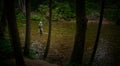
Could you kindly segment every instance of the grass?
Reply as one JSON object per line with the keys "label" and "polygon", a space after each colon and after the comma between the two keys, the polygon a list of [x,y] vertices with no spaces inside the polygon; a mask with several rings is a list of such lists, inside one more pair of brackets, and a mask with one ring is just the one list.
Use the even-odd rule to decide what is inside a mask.
{"label": "grass", "polygon": [[[63,21],[59,22],[52,22],[52,32],[51,41],[50,52],[54,52],[52,51],[57,50],[57,52],[64,55],[65,56],[65,60],[67,60],[68,61],[70,57],[72,50],[74,42],[75,30],[75,21],[70,21],[72,22],[66,21]],[[111,23],[109,24],[103,24],[101,32],[100,38],[103,38],[117,45],[120,43],[120,26],[117,26]],[[38,24],[40,22],[36,21],[31,21],[31,42],[34,41],[36,41],[42,44],[44,45],[42,46],[46,46],[47,39],[48,33],[47,35],[48,29],[48,22],[43,22],[44,24],[44,28],[43,26],[44,32],[44,33],[41,37],[39,33]],[[90,57],[90,51],[91,53],[95,40],[97,31],[98,23],[93,22],[89,22],[91,23],[88,23],[86,36],[85,52],[85,55],[89,55]],[[19,21],[18,24],[20,35],[21,40],[22,44],[24,44],[25,36],[25,22],[23,21]],[[85,56],[85,60],[86,58],[88,56]]]}

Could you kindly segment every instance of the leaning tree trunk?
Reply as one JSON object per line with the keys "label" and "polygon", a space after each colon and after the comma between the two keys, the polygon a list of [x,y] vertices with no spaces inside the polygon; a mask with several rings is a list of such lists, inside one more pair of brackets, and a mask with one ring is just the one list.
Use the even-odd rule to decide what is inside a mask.
{"label": "leaning tree trunk", "polygon": [[102,0],[101,5],[101,9],[100,16],[98,29],[96,39],[95,44],[93,48],[93,50],[90,60],[88,64],[88,66],[92,66],[92,65],[96,52],[99,40],[100,33],[102,25],[103,16],[104,10],[104,0]]}
{"label": "leaning tree trunk", "polygon": [[19,32],[18,32],[16,20],[15,13],[15,0],[4,0],[5,4],[4,4],[6,9],[5,12],[8,23],[9,34],[10,34],[12,44],[14,51],[16,62],[17,66],[25,66],[23,57],[22,53],[20,40],[19,36]]}
{"label": "leaning tree trunk", "polygon": [[29,56],[30,46],[30,0],[26,0],[25,4],[26,2],[26,31],[25,44],[24,51],[24,55],[28,57]]}
{"label": "leaning tree trunk", "polygon": [[52,0],[49,0],[49,31],[48,35],[47,44],[44,54],[43,59],[45,60],[48,54],[49,49],[51,40],[51,29],[52,23],[51,25],[52,15]]}
{"label": "leaning tree trunk", "polygon": [[87,20],[85,14],[86,16],[85,11],[85,0],[76,0],[76,33],[75,38],[73,51],[71,56],[70,63],[72,66],[77,66],[82,64],[83,55],[84,51],[85,37],[86,30],[87,24]]}

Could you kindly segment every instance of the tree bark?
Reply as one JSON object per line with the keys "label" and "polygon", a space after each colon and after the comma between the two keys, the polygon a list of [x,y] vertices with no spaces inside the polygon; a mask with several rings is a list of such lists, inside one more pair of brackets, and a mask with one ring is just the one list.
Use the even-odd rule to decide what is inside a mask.
{"label": "tree bark", "polygon": [[43,59],[45,60],[48,54],[50,45],[51,39],[51,29],[52,23],[51,25],[52,21],[51,23],[52,19],[52,0],[49,0],[49,29],[47,42],[46,48],[44,54]]}
{"label": "tree bark", "polygon": [[83,55],[84,51],[85,37],[86,30],[87,24],[87,20],[85,14],[86,16],[85,9],[85,0],[76,0],[76,33],[75,37],[74,46],[70,61],[70,64],[72,64],[72,66],[77,66],[82,64]]}
{"label": "tree bark", "polygon": [[1,19],[0,24],[0,40],[3,39],[4,39],[5,35],[4,35],[6,24],[5,11],[5,7],[3,10]]}
{"label": "tree bark", "polygon": [[26,2],[26,34],[25,41],[24,54],[26,57],[29,57],[30,45],[30,0],[26,0],[25,4]]}
{"label": "tree bark", "polygon": [[27,0],[18,0],[19,6],[20,9],[24,16],[26,16],[26,6],[25,1]]}
{"label": "tree bark", "polygon": [[4,0],[5,4],[4,4],[6,9],[5,12],[8,23],[8,27],[10,36],[11,38],[12,46],[14,50],[15,57],[17,66],[25,66],[25,65],[22,53],[20,40],[19,36],[19,32],[18,32],[16,20],[15,13],[15,0]]}
{"label": "tree bark", "polygon": [[95,45],[94,45],[92,54],[90,60],[88,64],[88,66],[92,66],[92,65],[96,52],[99,40],[99,38],[101,30],[103,17],[104,11],[104,0],[102,0],[101,5],[101,10],[100,15],[99,24],[96,37]]}

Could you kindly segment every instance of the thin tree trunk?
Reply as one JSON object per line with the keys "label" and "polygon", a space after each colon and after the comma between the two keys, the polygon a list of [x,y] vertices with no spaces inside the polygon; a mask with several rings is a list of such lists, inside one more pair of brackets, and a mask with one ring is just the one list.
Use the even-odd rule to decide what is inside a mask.
{"label": "thin tree trunk", "polygon": [[104,0],[102,0],[101,5],[101,9],[100,16],[98,29],[96,39],[95,43],[92,54],[90,60],[88,64],[88,66],[92,66],[92,65],[96,52],[99,40],[99,38],[101,30],[103,17],[104,11]]}
{"label": "thin tree trunk", "polygon": [[24,54],[25,56],[29,57],[30,45],[30,0],[26,0],[25,4],[26,2],[26,34],[25,41]]}
{"label": "thin tree trunk", "polygon": [[120,10],[120,7],[118,7],[116,11],[116,25],[120,25],[120,18],[119,16],[120,12],[119,14]]}
{"label": "thin tree trunk", "polygon": [[87,20],[85,14],[86,16],[85,11],[85,0],[76,0],[76,33],[75,38],[73,51],[71,56],[70,63],[72,66],[77,66],[82,64],[84,50],[85,38],[86,29],[87,25]]}
{"label": "thin tree trunk", "polygon": [[14,51],[16,62],[17,66],[25,66],[25,65],[22,53],[20,40],[19,36],[19,32],[18,32],[16,20],[15,13],[15,0],[4,0],[5,4],[4,3],[6,10],[5,11],[6,17],[8,21],[8,26],[9,32],[11,39],[12,44]]}
{"label": "thin tree trunk", "polygon": [[47,44],[44,54],[43,59],[45,60],[48,54],[50,46],[51,38],[51,29],[52,23],[51,25],[52,21],[51,23],[52,17],[52,0],[49,0],[49,30],[48,37]]}
{"label": "thin tree trunk", "polygon": [[24,15],[25,17],[26,15],[26,7],[25,0],[18,0],[19,7],[21,11]]}

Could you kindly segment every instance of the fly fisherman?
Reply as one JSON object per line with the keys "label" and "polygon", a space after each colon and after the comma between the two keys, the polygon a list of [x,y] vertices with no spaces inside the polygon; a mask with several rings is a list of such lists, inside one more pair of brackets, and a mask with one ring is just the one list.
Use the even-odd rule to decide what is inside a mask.
{"label": "fly fisherman", "polygon": [[43,23],[40,21],[38,25],[40,31],[40,35],[44,34],[43,33]]}

